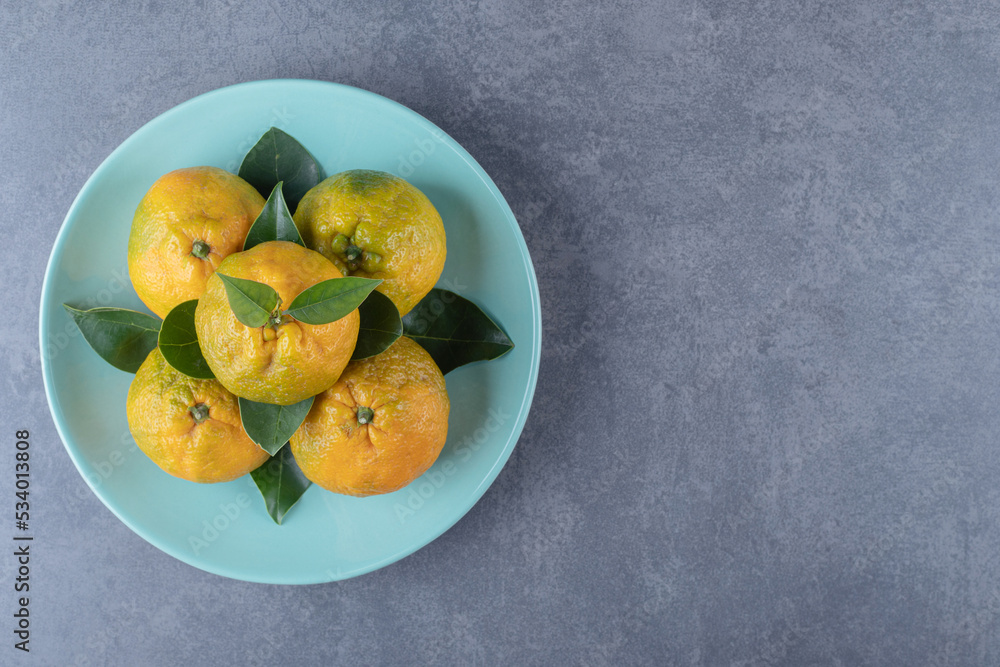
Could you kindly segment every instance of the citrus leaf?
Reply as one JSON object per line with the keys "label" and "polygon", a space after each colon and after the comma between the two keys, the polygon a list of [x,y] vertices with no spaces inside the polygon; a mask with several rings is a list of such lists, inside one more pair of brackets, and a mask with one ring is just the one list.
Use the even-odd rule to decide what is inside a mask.
{"label": "citrus leaf", "polygon": [[106,361],[118,369],[134,374],[149,354],[157,345],[157,339],[161,321],[154,316],[127,309],[104,307],[82,310],[63,304],[76,323],[88,344]]}
{"label": "citrus leaf", "polygon": [[273,456],[300,426],[311,408],[315,397],[311,397],[292,405],[284,406],[256,402],[240,397],[239,402],[241,419],[244,430],[253,441]]}
{"label": "citrus leaf", "polygon": [[235,316],[240,322],[249,327],[260,327],[266,324],[271,314],[278,307],[279,297],[276,291],[268,285],[250,280],[232,277],[216,272],[224,284],[229,302]]}
{"label": "citrus leaf", "polygon": [[294,459],[289,446],[285,445],[263,465],[250,473],[265,502],[267,512],[275,522],[280,525],[284,517],[298,501],[311,484],[301,471]]}
{"label": "citrus leaf", "polygon": [[158,342],[160,350],[168,364],[181,373],[197,379],[214,379],[215,377],[203,355],[197,337],[194,320],[198,299],[184,302],[174,307],[163,320],[159,333]]}
{"label": "citrus leaf", "polygon": [[380,292],[373,291],[359,307],[360,321],[359,335],[352,359],[356,360],[374,356],[389,348],[402,334],[403,328],[401,319],[397,308],[389,298]]}
{"label": "citrus leaf", "polygon": [[263,196],[267,196],[279,182],[284,182],[283,189],[289,209],[293,212],[301,199],[308,190],[324,179],[323,169],[315,158],[297,140],[281,130],[273,127],[268,130],[248,152],[244,158],[237,174],[257,189]]}
{"label": "citrus leaf", "polygon": [[434,288],[403,319],[404,334],[420,344],[432,357],[443,374],[463,365],[477,361],[494,359],[501,356],[514,347],[513,341],[476,304],[447,290]]}
{"label": "citrus leaf", "polygon": [[271,192],[261,212],[252,225],[244,242],[243,250],[248,250],[258,244],[269,241],[280,240],[305,245],[286,204],[282,192],[280,181]]}
{"label": "citrus leaf", "polygon": [[340,319],[356,309],[382,281],[357,277],[344,277],[326,280],[309,287],[294,298],[285,314],[290,316],[301,322],[316,325],[329,323]]}

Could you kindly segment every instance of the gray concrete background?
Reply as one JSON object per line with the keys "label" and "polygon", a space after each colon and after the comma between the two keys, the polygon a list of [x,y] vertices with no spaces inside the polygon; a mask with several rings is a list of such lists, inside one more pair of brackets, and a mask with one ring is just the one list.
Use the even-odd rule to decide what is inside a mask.
{"label": "gray concrete background", "polygon": [[[1000,460],[999,455],[1000,271],[1000,12],[992,2],[716,2],[704,0],[593,2],[303,3],[203,0],[183,9],[170,3],[1,2],[0,7],[0,231],[2,412],[6,429],[31,428],[34,446],[33,653],[24,657],[12,649],[10,567],[0,595],[0,663],[153,665],[398,664],[525,665],[1000,665]],[[48,253],[71,201],[90,173],[127,135],[158,114],[195,95],[236,82],[279,77],[315,78],[360,86],[406,104],[444,128],[482,162],[518,215],[539,276],[546,342],[534,409],[510,462],[481,502],[451,531],[410,558],[356,580],[310,587],[260,586],[211,576],[166,556],[132,533],[89,493],[58,440],[43,395],[37,346],[37,302]],[[0,473],[9,480],[11,461],[1,456]]]}

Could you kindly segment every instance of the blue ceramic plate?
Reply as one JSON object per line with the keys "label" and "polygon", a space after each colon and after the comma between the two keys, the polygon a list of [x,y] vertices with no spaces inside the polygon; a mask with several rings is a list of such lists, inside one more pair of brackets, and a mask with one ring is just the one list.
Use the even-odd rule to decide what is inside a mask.
{"label": "blue ceramic plate", "polygon": [[[166,553],[208,572],[254,582],[302,584],[339,580],[372,571],[408,555],[438,537],[462,517],[485,492],[508,459],[527,417],[539,367],[541,325],[538,289],[529,254],[513,214],[491,179],[468,153],[440,129],[416,113],[383,97],[350,87],[316,81],[278,80],[242,84],[204,94],[172,109],[145,125],[114,151],[88,180],[67,214],[51,255],[42,292],[40,322],[43,375],[52,415],[69,455],[93,491],[132,530]],[[517,347],[500,359],[459,368],[446,377],[452,404],[448,441],[437,463],[425,475],[397,493],[368,498],[338,496],[313,485],[278,527],[271,521],[249,476],[225,484],[201,485],[174,478],[161,471],[135,445],[127,428],[125,401],[132,375],[114,369],[89,348],[62,307],[109,305],[146,311],[127,278],[126,249],[132,215],[142,196],[158,177],[177,168],[209,164],[236,172],[246,150],[272,125],[283,129],[305,145],[330,174],[353,168],[384,170],[404,177],[424,192],[443,216],[448,240],[448,259],[439,285],[471,298],[505,328]]]}

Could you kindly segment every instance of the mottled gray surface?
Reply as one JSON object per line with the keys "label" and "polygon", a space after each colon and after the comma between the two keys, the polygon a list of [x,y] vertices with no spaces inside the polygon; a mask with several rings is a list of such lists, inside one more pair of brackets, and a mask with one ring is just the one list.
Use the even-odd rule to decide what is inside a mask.
{"label": "mottled gray surface", "polygon": [[[592,2],[437,3],[424,10],[403,2],[293,3],[203,0],[186,11],[156,0],[111,10],[81,1],[0,2],[2,356],[0,405],[6,429],[31,428],[35,455],[34,663],[51,664],[190,665],[359,664],[1000,665],[1000,459],[997,455],[1000,267],[1000,14],[993,2],[624,2],[602,10]],[[280,77],[316,78],[361,86],[410,106],[447,130],[483,164],[517,213],[536,266],[543,304],[545,346],[534,408],[513,458],[480,503],[448,533],[408,559],[352,581],[309,587],[256,586],[206,574],[159,552],[122,525],[88,490],[58,440],[43,395],[36,339],[37,304],[45,263],[62,218],[89,173],[129,134],[162,111],[205,91],[241,81]],[[0,589],[0,663],[13,664],[10,578]],[[3,489],[10,493],[10,457],[0,456]]]}

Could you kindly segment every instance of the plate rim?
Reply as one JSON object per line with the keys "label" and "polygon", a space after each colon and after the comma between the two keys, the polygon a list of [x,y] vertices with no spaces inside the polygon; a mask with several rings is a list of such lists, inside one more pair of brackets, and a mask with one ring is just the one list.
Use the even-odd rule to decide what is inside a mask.
{"label": "plate rim", "polygon": [[[381,95],[350,85],[310,79],[281,78],[243,82],[207,91],[178,104],[158,114],[131,133],[90,174],[75,197],[61,223],[46,264],[39,302],[39,349],[43,383],[50,414],[63,445],[78,472],[92,492],[106,508],[139,537],[166,554],[203,571],[241,581],[281,585],[309,585],[349,579],[383,568],[421,549],[448,531],[476,505],[505,466],[522,432],[532,405],[540,367],[542,335],[540,294],[532,260],[516,216],[490,176],[457,140],[435,124],[409,107]],[[513,427],[498,457],[458,512],[439,529],[432,529],[418,539],[378,561],[345,571],[337,570],[331,579],[329,569],[319,578],[314,574],[276,574],[265,578],[204,562],[178,548],[143,525],[125,518],[116,506],[84,475],[82,456],[70,444],[71,438],[55,393],[52,363],[48,359],[46,333],[52,330],[47,305],[52,302],[56,255],[63,255],[71,219],[76,216],[83,201],[96,186],[96,178],[113,160],[153,126],[163,122],[208,97],[223,96],[237,89],[258,87],[265,88],[285,85],[331,89],[343,94],[353,95],[392,107],[444,138],[456,153],[486,185],[514,234],[527,276],[531,300],[532,332],[532,353],[527,384]]]}

